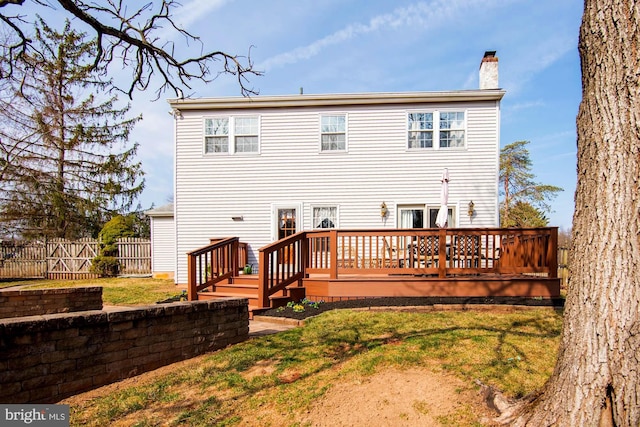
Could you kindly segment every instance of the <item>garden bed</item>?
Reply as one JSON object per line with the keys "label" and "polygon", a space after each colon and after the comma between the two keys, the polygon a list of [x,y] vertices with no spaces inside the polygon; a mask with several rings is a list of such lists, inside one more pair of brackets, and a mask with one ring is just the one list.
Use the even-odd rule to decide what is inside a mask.
{"label": "garden bed", "polygon": [[520,307],[545,307],[559,309],[564,307],[564,298],[554,298],[548,299],[516,297],[385,297],[381,298],[368,298],[345,300],[311,305],[302,303],[298,304],[304,307],[302,311],[291,306],[267,310],[257,313],[261,316],[282,317],[301,320],[335,309],[362,309],[378,307],[426,307],[440,305],[455,307],[456,306],[489,306]]}

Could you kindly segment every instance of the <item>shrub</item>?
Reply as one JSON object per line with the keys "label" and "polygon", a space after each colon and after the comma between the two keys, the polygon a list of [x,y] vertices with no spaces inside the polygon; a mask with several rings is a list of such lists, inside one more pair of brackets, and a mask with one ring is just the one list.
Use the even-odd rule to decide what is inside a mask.
{"label": "shrub", "polygon": [[133,237],[135,233],[133,229],[133,218],[128,216],[117,215],[105,224],[99,234],[99,236],[101,243],[101,255],[110,256],[117,256],[117,239],[124,237]]}
{"label": "shrub", "polygon": [[99,255],[92,259],[92,264],[89,270],[93,273],[98,274],[102,277],[114,277],[118,275],[120,266],[119,262],[117,258],[113,256]]}

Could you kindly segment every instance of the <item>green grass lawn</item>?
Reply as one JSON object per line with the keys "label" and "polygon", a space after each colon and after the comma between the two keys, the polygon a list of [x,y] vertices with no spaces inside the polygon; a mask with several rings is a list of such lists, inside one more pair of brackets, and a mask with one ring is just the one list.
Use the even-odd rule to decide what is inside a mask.
{"label": "green grass lawn", "polygon": [[[305,326],[276,334],[251,339],[245,342],[187,362],[169,373],[138,380],[134,386],[119,386],[116,390],[96,398],[74,403],[71,408],[71,425],[154,425],[227,426],[253,425],[302,426],[300,422],[313,403],[338,382],[356,381],[390,367],[403,369],[422,367],[454,374],[472,389],[475,378],[505,391],[508,396],[521,397],[541,387],[552,372],[558,346],[562,320],[561,313],[546,309],[510,313],[464,312],[438,312],[414,313],[334,310],[308,320]],[[475,426],[482,425],[472,412],[452,419],[442,420],[443,425]]]}
{"label": "green grass lawn", "polygon": [[172,280],[166,280],[146,278],[103,278],[99,279],[77,280],[31,280],[15,282],[11,282],[11,286],[19,285],[26,289],[58,288],[65,287],[99,286],[103,288],[103,303],[106,305],[141,305],[152,304],[178,295],[183,291],[174,284]]}

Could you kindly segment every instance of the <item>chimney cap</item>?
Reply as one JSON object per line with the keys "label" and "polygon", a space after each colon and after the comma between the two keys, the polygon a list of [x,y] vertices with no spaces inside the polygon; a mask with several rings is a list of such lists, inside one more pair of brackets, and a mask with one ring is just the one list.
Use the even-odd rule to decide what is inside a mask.
{"label": "chimney cap", "polygon": [[496,55],[496,51],[485,51],[484,55],[482,59],[481,64],[484,62],[498,62],[498,58],[494,55]]}

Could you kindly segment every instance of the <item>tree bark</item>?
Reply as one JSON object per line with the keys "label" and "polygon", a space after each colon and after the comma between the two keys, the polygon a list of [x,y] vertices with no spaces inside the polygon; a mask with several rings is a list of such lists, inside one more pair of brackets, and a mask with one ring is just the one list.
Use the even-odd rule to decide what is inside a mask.
{"label": "tree bark", "polygon": [[578,143],[578,181],[575,198],[573,253],[561,345],[554,373],[540,394],[520,406],[520,416],[510,417],[509,424],[519,426],[623,426],[636,427],[640,425],[640,282],[640,86],[640,7],[637,0],[586,0],[580,35],[579,49],[581,57],[583,96],[577,120]]}

